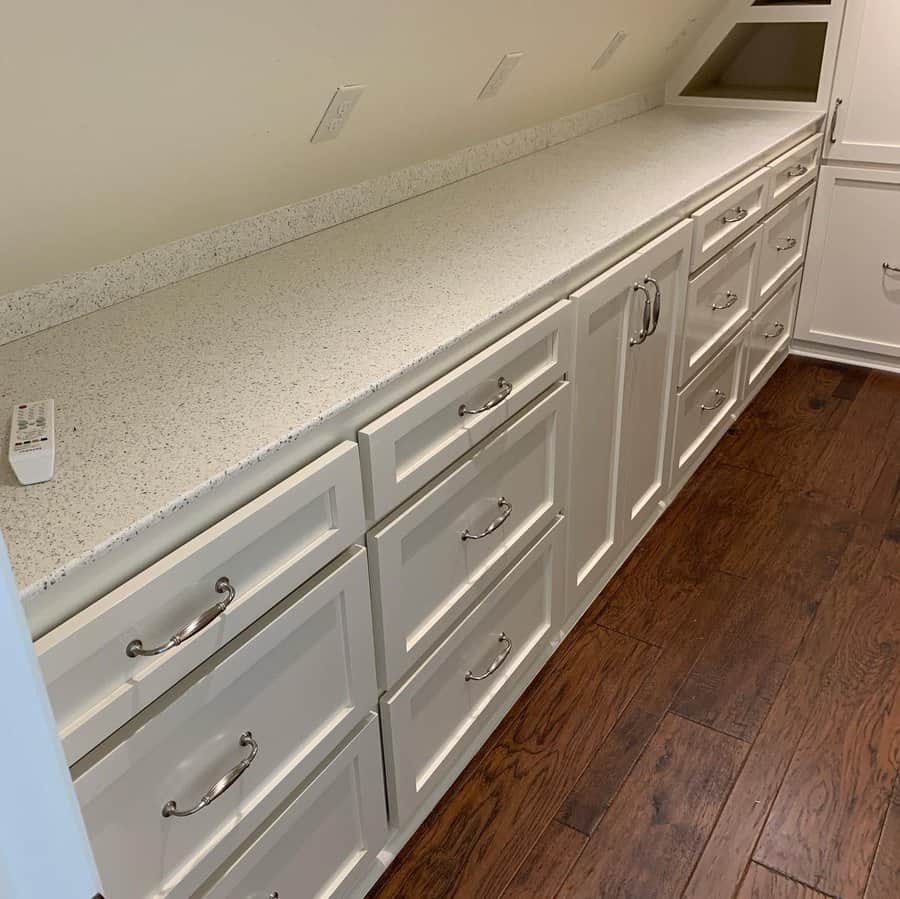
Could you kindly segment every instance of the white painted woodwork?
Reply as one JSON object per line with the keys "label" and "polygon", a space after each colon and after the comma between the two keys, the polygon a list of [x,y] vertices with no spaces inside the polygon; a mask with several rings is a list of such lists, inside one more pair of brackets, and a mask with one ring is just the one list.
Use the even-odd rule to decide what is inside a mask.
{"label": "white painted woodwork", "polygon": [[[415,492],[565,374],[571,362],[572,332],[571,305],[562,300],[360,430],[359,437],[369,520],[379,520]],[[480,414],[461,414],[460,406],[476,409],[503,396],[503,400]],[[501,386],[501,377],[510,387]]]}
{"label": "white painted woodwork", "polygon": [[[186,897],[192,894],[263,821],[360,723],[376,700],[371,614],[364,549],[355,548],[263,618],[261,622],[197,670],[73,768],[73,778],[104,886],[110,897]],[[190,818],[162,817],[162,808],[172,799],[181,810],[189,808],[251,751],[238,741],[247,730],[259,744],[258,756],[231,788]]]}
{"label": "white painted woodwork", "polygon": [[819,133],[811,137],[769,164],[771,171],[769,208],[773,209],[802,189],[816,180],[820,163],[823,135]]}
{"label": "white painted woodwork", "polygon": [[834,140],[826,143],[825,152],[828,159],[881,164],[900,164],[900,76],[900,55],[897,51],[897,37],[900,32],[900,5],[894,0],[854,0],[848,4],[840,46],[832,96],[842,101],[836,111],[836,122],[832,122]]}
{"label": "white painted woodwork", "polygon": [[770,299],[788,276],[802,263],[806,253],[814,196],[814,186],[810,186],[769,216],[764,223],[762,247],[759,268],[759,292],[753,308],[754,312]]}
{"label": "white painted woodwork", "polygon": [[[523,690],[530,662],[540,655],[556,624],[561,622],[564,581],[564,521],[559,517],[550,530],[529,550],[409,678],[381,699],[381,707],[390,820],[400,827],[453,765],[478,750],[472,739],[482,719],[490,716],[492,708],[506,699],[511,691]],[[466,680],[467,672],[480,676],[493,666],[495,671],[483,680]]]}
{"label": "white painted woodwork", "polygon": [[821,172],[795,334],[801,340],[889,357],[900,358],[900,274],[883,270],[884,263],[900,268],[900,171],[893,170],[824,166]]}
{"label": "white painted woodwork", "polygon": [[746,335],[746,325],[694,381],[678,393],[676,402],[674,451],[672,461],[673,483],[681,485],[683,474],[694,469],[728,428],[741,398]]}
{"label": "white painted woodwork", "polygon": [[[36,648],[69,763],[82,756],[268,610],[363,534],[365,529],[357,445],[345,442],[222,520],[37,641]],[[156,657],[128,658],[125,647],[138,638],[147,649],[161,644],[205,610],[224,598],[213,587],[221,576],[227,576],[235,590],[235,599],[217,620],[176,647]]]}
{"label": "white painted woodwork", "polygon": [[371,866],[387,839],[387,824],[379,727],[377,717],[372,714],[363,728],[251,843],[221,876],[198,893],[202,899],[266,899],[275,894],[284,899],[323,899],[347,895]]}
{"label": "white painted woodwork", "polygon": [[755,304],[759,263],[763,234],[761,225],[729,248],[706,268],[690,279],[686,302],[678,381],[679,388],[685,386],[724,346],[751,317],[751,307]]}
{"label": "white painted woodwork", "polygon": [[[368,535],[371,577],[376,625],[380,686],[389,687],[432,647],[469,608],[492,580],[542,532],[564,506],[569,450],[571,388],[565,381],[541,397]],[[505,498],[512,507],[507,520],[483,540],[461,539],[465,530],[479,534],[500,517],[499,499]]]}
{"label": "white painted woodwork", "polygon": [[693,214],[694,232],[690,270],[694,272],[707,263],[727,246],[758,223],[768,211],[771,171],[764,167],[735,186],[724,192]]}
{"label": "white painted woodwork", "polygon": [[798,270],[775,294],[754,317],[749,329],[747,349],[746,376],[746,390],[754,394],[769,375],[773,362],[789,345],[792,333],[802,277],[802,270]]}

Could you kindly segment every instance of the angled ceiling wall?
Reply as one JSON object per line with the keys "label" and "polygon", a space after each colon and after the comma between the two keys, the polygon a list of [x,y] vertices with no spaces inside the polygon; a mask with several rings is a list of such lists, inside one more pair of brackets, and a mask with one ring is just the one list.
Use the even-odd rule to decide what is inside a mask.
{"label": "angled ceiling wall", "polygon": [[[394,0],[334,2],[330,0],[83,0],[66,4],[12,4],[7,11],[0,39],[0,209],[0,295],[351,183],[664,82],[681,56],[726,0],[476,0]],[[364,82],[368,87],[340,140],[312,145],[308,140],[336,86]],[[526,55],[498,97],[477,103],[476,96],[502,54],[522,49]],[[592,63],[619,29],[629,32],[627,41],[606,68],[592,73]]]}

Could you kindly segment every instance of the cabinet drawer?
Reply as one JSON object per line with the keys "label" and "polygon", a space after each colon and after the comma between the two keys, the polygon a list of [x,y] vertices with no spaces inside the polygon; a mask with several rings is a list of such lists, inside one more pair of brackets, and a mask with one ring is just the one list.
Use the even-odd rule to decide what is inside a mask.
{"label": "cabinet drawer", "polygon": [[707,268],[689,281],[678,385],[684,387],[749,319],[757,288],[757,276],[762,237],[761,228],[757,228],[727,251]]}
{"label": "cabinet drawer", "polygon": [[388,838],[381,750],[377,717],[373,713],[365,726],[263,832],[240,855],[213,884],[200,892],[202,899],[264,899],[276,895],[285,899],[321,899],[346,895],[370,867]]}
{"label": "cabinet drawer", "polygon": [[[359,724],[377,700],[365,552],[359,547],[328,568],[244,634],[73,767],[73,779],[106,895],[134,898],[189,896]],[[239,778],[216,798],[187,818],[164,814],[173,801],[177,812],[188,811],[242,762],[252,760]]]}
{"label": "cabinet drawer", "polygon": [[[36,650],[69,763],[83,755],[287,595],[365,532],[357,446],[347,441],[182,546],[36,642]],[[210,610],[210,624],[187,637],[186,626]],[[171,645],[157,655],[129,657],[128,650],[135,640],[144,651]],[[234,598],[222,613],[212,617],[218,603],[229,598],[232,590]]]}
{"label": "cabinet drawer", "polygon": [[673,456],[673,483],[677,484],[700,462],[730,424],[733,411],[739,399],[746,331],[746,325],[695,380],[678,394],[676,403],[675,446]]}
{"label": "cabinet drawer", "polygon": [[791,272],[801,264],[805,255],[815,189],[811,186],[771,215],[764,224],[760,269],[758,298],[754,308],[754,312],[772,297],[779,286]]}
{"label": "cabinet drawer", "polygon": [[563,300],[358,432],[371,521],[383,517],[561,377],[569,367],[573,335],[571,304]]}
{"label": "cabinet drawer", "polygon": [[747,379],[747,389],[752,392],[763,382],[772,362],[787,346],[791,337],[802,276],[802,269],[796,272],[776,293],[773,297],[754,317],[750,327],[748,342]]}
{"label": "cabinet drawer", "polygon": [[691,265],[691,272],[699,269],[728,245],[759,222],[768,208],[770,169],[764,168],[724,193],[693,214],[694,229]]}
{"label": "cabinet drawer", "polygon": [[768,166],[772,170],[769,208],[773,209],[816,179],[818,173],[823,134],[815,135],[781,156]]}
{"label": "cabinet drawer", "polygon": [[457,466],[368,535],[376,628],[380,684],[389,687],[428,651],[467,610],[473,601],[512,559],[543,531],[562,507],[568,457],[571,387],[565,382],[558,385],[468,455]]}
{"label": "cabinet drawer", "polygon": [[408,680],[381,699],[390,818],[400,827],[456,764],[462,763],[477,751],[476,741],[480,725],[521,687],[530,663],[544,649],[552,633],[553,605],[563,601],[563,520],[559,518],[549,532],[526,553]]}

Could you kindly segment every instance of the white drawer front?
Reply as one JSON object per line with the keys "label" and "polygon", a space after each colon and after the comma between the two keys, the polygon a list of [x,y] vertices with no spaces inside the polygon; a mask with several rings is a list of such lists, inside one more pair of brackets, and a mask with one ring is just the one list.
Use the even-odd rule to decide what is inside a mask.
{"label": "white drawer front", "polygon": [[478,751],[474,741],[482,721],[518,688],[531,660],[539,655],[553,631],[554,604],[563,604],[564,522],[559,518],[553,528],[515,565],[408,680],[381,699],[390,818],[400,827],[454,765]]}
{"label": "white drawer front", "polygon": [[747,374],[747,387],[752,393],[762,381],[774,359],[786,348],[791,338],[802,276],[802,269],[796,272],[776,293],[770,301],[756,314],[750,327],[748,347]]}
{"label": "white drawer front", "polygon": [[[380,685],[389,687],[429,650],[466,611],[474,599],[550,522],[563,505],[570,425],[570,384],[561,383],[473,452],[425,492],[368,535],[377,638],[382,645],[379,661]],[[494,529],[481,539],[463,539],[466,533],[476,535]]]}
{"label": "white drawer front", "polygon": [[768,166],[772,171],[770,201],[771,210],[817,179],[823,136],[820,132],[781,156]]}
{"label": "white drawer front", "polygon": [[673,455],[673,483],[678,485],[683,475],[698,464],[728,427],[732,419],[732,413],[740,397],[743,356],[745,349],[746,326],[689,386],[679,392],[676,403],[675,448]]}
{"label": "white drawer front", "polygon": [[691,272],[699,269],[728,245],[751,228],[762,219],[768,209],[770,169],[764,168],[721,195],[693,214],[694,229],[691,264]]}
{"label": "white drawer front", "polygon": [[750,318],[751,305],[755,298],[762,233],[758,227],[689,282],[678,385],[685,386]]}
{"label": "white drawer front", "polygon": [[754,311],[762,306],[775,292],[788,275],[801,264],[805,256],[814,195],[814,187],[810,187],[771,215],[763,226],[764,235],[761,254],[758,298]]}
{"label": "white drawer front", "polygon": [[[37,642],[36,649],[69,762],[81,757],[359,538],[365,529],[357,446],[347,441],[321,457],[142,572]],[[226,576],[235,595],[229,606],[203,629],[158,655],[128,657],[127,648],[137,639],[145,650],[161,647],[193,620],[230,595],[216,584]]]}
{"label": "white drawer front", "polygon": [[[72,768],[74,782],[106,894],[136,899],[189,896],[350,733],[377,701],[365,552],[358,547],[273,611],[218,658],[210,659],[186,680]],[[189,810],[227,773],[253,753],[246,731],[258,745],[258,754],[236,782],[215,800],[189,817],[163,816],[163,809],[173,800],[177,811]]]}
{"label": "white drawer front", "polygon": [[372,715],[365,726],[215,882],[200,893],[203,899],[265,899],[276,894],[284,899],[323,899],[347,895],[371,865],[388,838],[379,729],[376,715]]}
{"label": "white drawer front", "polygon": [[573,334],[572,308],[568,301],[561,301],[358,432],[365,473],[368,511],[372,521],[384,516],[551,385],[562,378],[570,363]]}

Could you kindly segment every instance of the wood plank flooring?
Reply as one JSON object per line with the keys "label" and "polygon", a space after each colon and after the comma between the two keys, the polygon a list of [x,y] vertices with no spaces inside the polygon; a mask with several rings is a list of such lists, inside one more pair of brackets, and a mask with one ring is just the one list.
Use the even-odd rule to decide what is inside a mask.
{"label": "wood plank flooring", "polygon": [[539,899],[597,897],[724,899],[900,899],[900,377],[791,357],[784,364],[612,581],[371,892],[373,897]]}

